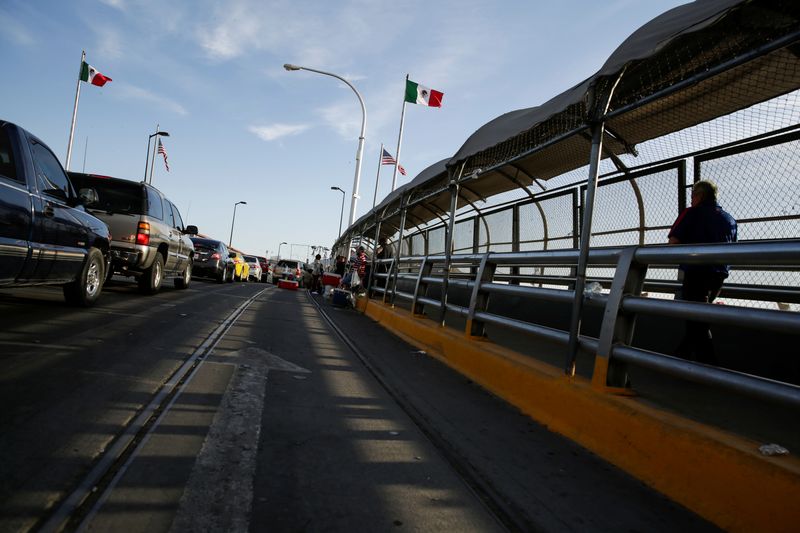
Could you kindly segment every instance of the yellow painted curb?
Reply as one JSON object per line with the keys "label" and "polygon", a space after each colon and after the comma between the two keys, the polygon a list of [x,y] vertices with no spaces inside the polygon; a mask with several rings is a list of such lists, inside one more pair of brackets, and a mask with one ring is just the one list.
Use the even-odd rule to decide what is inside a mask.
{"label": "yellow painted curb", "polygon": [[357,307],[368,316],[411,344],[420,348],[507,401],[550,429],[573,440],[638,478],[670,498],[729,531],[797,531],[800,526],[800,462],[792,456],[764,457],[758,453],[758,443],[654,408],[635,398],[612,395],[593,388],[590,382],[581,378],[568,378],[558,369],[489,342],[475,342],[459,332],[441,327],[431,321],[365,298]]}

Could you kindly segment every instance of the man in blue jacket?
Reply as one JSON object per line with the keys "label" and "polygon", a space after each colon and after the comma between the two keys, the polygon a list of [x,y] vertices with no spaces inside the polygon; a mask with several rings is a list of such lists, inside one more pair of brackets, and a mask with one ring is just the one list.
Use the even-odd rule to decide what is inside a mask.
{"label": "man in blue jacket", "polygon": [[[715,184],[706,180],[695,182],[692,191],[691,206],[682,212],[673,225],[668,236],[670,244],[697,244],[735,242],[737,238],[737,224],[733,217],[721,208],[717,201],[717,188]],[[689,301],[712,303],[719,294],[722,286],[729,273],[729,265],[696,265],[679,265],[683,272],[682,299]],[[679,356],[704,363],[717,364],[709,324],[704,322],[687,321],[685,335],[677,351]]]}

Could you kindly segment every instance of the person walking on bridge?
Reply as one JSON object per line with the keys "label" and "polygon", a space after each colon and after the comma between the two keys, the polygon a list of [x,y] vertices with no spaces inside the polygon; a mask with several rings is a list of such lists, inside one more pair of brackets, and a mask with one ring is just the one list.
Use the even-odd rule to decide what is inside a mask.
{"label": "person walking on bridge", "polygon": [[[668,235],[669,244],[695,244],[735,242],[737,238],[737,224],[734,218],[720,207],[717,201],[717,188],[715,184],[705,179],[695,183],[692,189],[691,206],[683,211],[675,221]],[[683,274],[681,299],[689,301],[712,303],[719,294],[722,286],[729,273],[729,265],[683,265],[679,267]],[[717,364],[709,324],[704,322],[687,321],[685,335],[678,348],[677,355],[684,358],[708,364]]]}

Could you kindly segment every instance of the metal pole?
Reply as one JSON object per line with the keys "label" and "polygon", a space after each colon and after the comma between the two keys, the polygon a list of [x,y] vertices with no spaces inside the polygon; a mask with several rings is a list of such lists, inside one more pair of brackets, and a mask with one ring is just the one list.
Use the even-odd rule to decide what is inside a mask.
{"label": "metal pole", "polygon": [[232,217],[231,231],[229,239],[229,247],[233,246],[232,245],[232,238],[234,230],[236,210],[239,204],[246,204],[246,202],[238,202],[234,204],[233,219]]}
{"label": "metal pole", "polygon": [[605,122],[601,121],[592,125],[592,140],[589,175],[580,239],[578,264],[576,275],[575,291],[570,328],[570,333],[568,349],[568,356],[565,367],[565,373],[571,376],[575,375],[575,365],[577,354],[581,323],[584,291],[589,249],[594,201],[599,172],[599,165]]}
{"label": "metal pole", "polygon": [[377,196],[377,191],[379,183],[380,172],[382,163],[382,157],[384,146],[385,145],[381,144],[378,161],[378,166],[377,170],[375,187],[373,199],[373,209],[375,208]]}
{"label": "metal pole", "polygon": [[[154,169],[154,164],[156,153],[157,148],[156,143],[153,143],[153,150],[152,157],[150,161],[150,172],[149,183],[152,184],[153,173]],[[160,124],[157,124],[156,133],[152,136],[156,137],[158,136]],[[148,145],[149,147],[149,142]]]}
{"label": "metal pole", "polygon": [[[392,186],[391,190],[393,191],[396,189],[397,175],[400,158],[403,128],[404,124],[404,118],[406,107],[405,95],[404,97],[402,106],[400,126],[399,130],[398,139],[394,169],[393,171]],[[405,94],[405,89],[408,82],[409,76],[407,73],[405,80],[406,82],[404,86],[404,96]]]}
{"label": "metal pole", "polygon": [[355,220],[355,215],[359,190],[360,179],[363,150],[365,140],[366,122],[367,118],[365,105],[362,96],[352,84],[344,78],[336,74],[311,68],[291,65],[283,65],[288,70],[304,70],[333,77],[345,83],[357,96],[362,112],[362,122],[356,156],[356,161],[354,181],[349,219],[349,225],[352,225]]}
{"label": "metal pole", "polygon": [[82,171],[83,172],[85,173],[85,167],[88,149],[88,136],[86,137],[84,154]]}
{"label": "metal pole", "polygon": [[85,61],[85,50],[82,50],[81,64],[80,64],[75,97],[73,113],[71,123],[65,166],[65,170],[69,170],[71,159],[72,150],[77,113],[79,101],[82,68]]}
{"label": "metal pole", "polygon": [[455,216],[457,208],[457,201],[459,193],[459,187],[458,178],[451,180],[451,196],[450,215],[448,223],[446,238],[445,259],[443,270],[443,277],[440,302],[441,304],[439,320],[441,325],[444,326],[447,307],[447,295],[451,262],[453,238],[453,233],[455,222]]}
{"label": "metal pole", "polygon": [[[409,208],[410,195],[409,197],[400,199],[401,211],[401,216],[397,244],[396,243],[395,259],[392,265],[392,272],[393,276],[392,283],[392,291],[390,303],[393,307],[396,297],[398,274],[399,276],[399,262],[402,251],[402,245],[404,232],[404,228],[406,224],[407,212]],[[387,290],[389,280],[387,277]],[[384,293],[384,303],[385,301],[386,293]]]}
{"label": "metal pole", "polygon": [[143,178],[144,183],[147,183],[147,179],[149,163],[150,143],[153,137],[153,135],[149,135],[151,136],[148,136],[148,142],[146,154],[146,162],[144,176],[144,180]]}

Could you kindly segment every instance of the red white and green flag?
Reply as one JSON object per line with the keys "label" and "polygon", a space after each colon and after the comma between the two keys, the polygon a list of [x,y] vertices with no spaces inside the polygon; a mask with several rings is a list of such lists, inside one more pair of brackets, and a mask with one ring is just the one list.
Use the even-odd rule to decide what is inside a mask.
{"label": "red white and green flag", "polygon": [[441,107],[442,103],[443,93],[439,91],[429,88],[407,79],[406,81],[405,102],[423,105],[431,107]]}
{"label": "red white and green flag", "polygon": [[82,63],[80,76],[80,80],[89,83],[93,85],[102,87],[107,82],[112,81],[112,79],[102,74],[93,67],[84,61]]}

